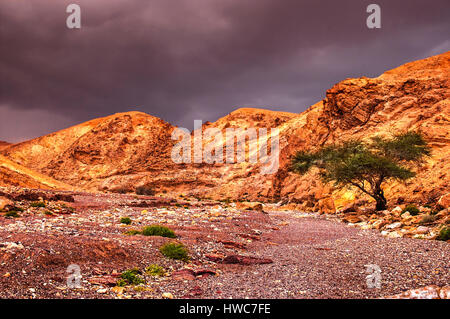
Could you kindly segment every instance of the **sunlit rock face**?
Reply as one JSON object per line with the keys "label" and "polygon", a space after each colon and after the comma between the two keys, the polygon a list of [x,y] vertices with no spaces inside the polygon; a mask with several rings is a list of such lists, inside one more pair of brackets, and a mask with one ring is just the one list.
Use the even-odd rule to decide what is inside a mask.
{"label": "sunlit rock face", "polygon": [[[64,183],[94,191],[102,190],[132,192],[140,185],[149,185],[157,193],[186,194],[219,199],[245,199],[253,201],[277,201],[282,200],[297,203],[305,210],[313,210],[323,206],[330,211],[341,208],[361,196],[352,190],[337,190],[329,185],[323,185],[315,171],[300,176],[289,171],[291,156],[301,149],[312,150],[320,146],[353,138],[365,139],[378,135],[386,135],[411,129],[422,131],[432,148],[432,155],[417,172],[417,176],[405,184],[392,183],[385,185],[387,197],[396,202],[400,198],[410,201],[417,200],[422,202],[438,200],[442,195],[450,192],[450,93],[449,88],[450,52],[444,54],[409,63],[387,72],[376,78],[347,79],[335,85],[326,92],[326,98],[299,114],[247,108],[238,109],[213,123],[203,123],[202,130],[214,128],[223,133],[223,139],[217,141],[225,149],[227,141],[226,130],[230,128],[250,129],[268,128],[279,128],[279,169],[272,174],[261,174],[261,163],[190,163],[176,164],[172,157],[172,150],[177,141],[172,139],[174,126],[150,115],[138,112],[121,113],[87,122],[37,139],[14,145],[0,145],[0,151],[12,161]],[[250,138],[245,150],[251,150],[258,142],[258,138]],[[205,146],[209,141],[202,140],[200,145]]]}

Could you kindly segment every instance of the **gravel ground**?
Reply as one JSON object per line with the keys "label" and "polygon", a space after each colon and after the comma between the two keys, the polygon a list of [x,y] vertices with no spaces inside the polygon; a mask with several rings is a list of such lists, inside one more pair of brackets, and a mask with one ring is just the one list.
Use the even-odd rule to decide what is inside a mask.
{"label": "gravel ground", "polygon": [[[26,209],[20,218],[0,218],[0,298],[162,298],[163,294],[180,298],[376,298],[400,293],[406,290],[433,284],[441,286],[450,285],[450,249],[448,243],[408,238],[385,238],[377,230],[363,230],[326,217],[296,212],[271,212],[267,214],[237,210],[225,204],[196,202],[170,203],[153,200],[141,202],[130,196],[77,194],[74,212],[49,216],[41,212],[57,205]],[[125,231],[156,223],[167,225],[174,229],[178,236],[177,240],[184,243],[189,249],[192,259],[189,264],[164,258],[159,252],[159,247],[171,239],[167,238],[123,235]],[[119,291],[114,286],[115,275],[126,269],[137,267],[141,270],[153,263],[163,266],[169,275],[159,278],[143,275],[148,283],[141,286],[129,286]],[[210,254],[222,256],[241,255],[270,259],[273,263],[257,265],[227,264],[211,261]],[[81,289],[69,289],[66,284],[67,266],[73,263],[81,265],[83,279]],[[197,270],[207,268],[217,275],[176,280],[170,273],[187,268]],[[366,281],[366,265],[378,265],[381,270],[381,288],[368,288]],[[118,223],[121,216],[129,216],[134,221],[130,227]],[[112,285],[95,282],[94,278],[113,279]],[[20,203],[26,208],[27,202]]]}

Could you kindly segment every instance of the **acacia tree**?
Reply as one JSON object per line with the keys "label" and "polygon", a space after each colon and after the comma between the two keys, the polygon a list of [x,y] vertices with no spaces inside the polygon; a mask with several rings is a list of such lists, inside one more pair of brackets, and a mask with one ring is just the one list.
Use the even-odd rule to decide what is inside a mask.
{"label": "acacia tree", "polygon": [[356,188],[375,199],[376,203],[376,210],[386,210],[387,202],[383,189],[383,183],[393,180],[404,182],[416,175],[410,168],[421,163],[425,156],[430,156],[430,148],[420,132],[411,131],[395,135],[391,138],[375,137],[366,142],[359,140],[350,140],[338,145],[337,144],[325,146],[314,152],[299,151],[293,158],[291,164],[291,170],[303,175],[313,167],[318,167],[324,183],[333,182],[336,187],[343,187],[348,186]]}

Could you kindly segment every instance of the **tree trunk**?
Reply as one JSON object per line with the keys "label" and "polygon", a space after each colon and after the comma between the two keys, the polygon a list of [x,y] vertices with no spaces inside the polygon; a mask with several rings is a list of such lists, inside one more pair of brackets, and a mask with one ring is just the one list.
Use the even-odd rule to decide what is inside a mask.
{"label": "tree trunk", "polygon": [[384,198],[384,193],[382,189],[378,189],[373,196],[376,201],[376,210],[379,211],[386,210],[387,208],[387,201],[385,197]]}

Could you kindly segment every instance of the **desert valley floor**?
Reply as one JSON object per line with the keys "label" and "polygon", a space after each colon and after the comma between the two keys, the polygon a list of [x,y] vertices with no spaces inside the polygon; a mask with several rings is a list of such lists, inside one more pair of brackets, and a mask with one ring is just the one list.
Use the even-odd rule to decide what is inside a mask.
{"label": "desert valley floor", "polygon": [[[275,204],[264,205],[264,212],[235,209],[235,203],[130,195],[32,191],[25,193],[14,203],[27,208],[18,218],[0,218],[0,298],[379,298],[401,293],[406,290],[430,285],[445,286],[450,282],[450,248],[447,242],[407,238],[385,238],[376,230],[365,230],[346,224],[331,216],[293,211],[280,211]],[[158,250],[166,241],[179,241],[188,248],[191,259],[188,263],[165,258]],[[177,239],[154,236],[128,235],[127,231],[155,224],[165,225],[176,231]],[[134,267],[142,269],[146,284],[122,287],[116,286],[120,273]],[[368,288],[366,282],[368,264],[377,264],[381,270],[381,288]],[[67,287],[67,268],[72,263],[81,267],[81,288],[73,289]],[[165,268],[166,276],[154,277],[146,274],[144,268],[155,263]],[[30,201],[39,196],[45,199],[46,207],[29,207]],[[120,217],[130,216],[132,225],[120,224]]]}

